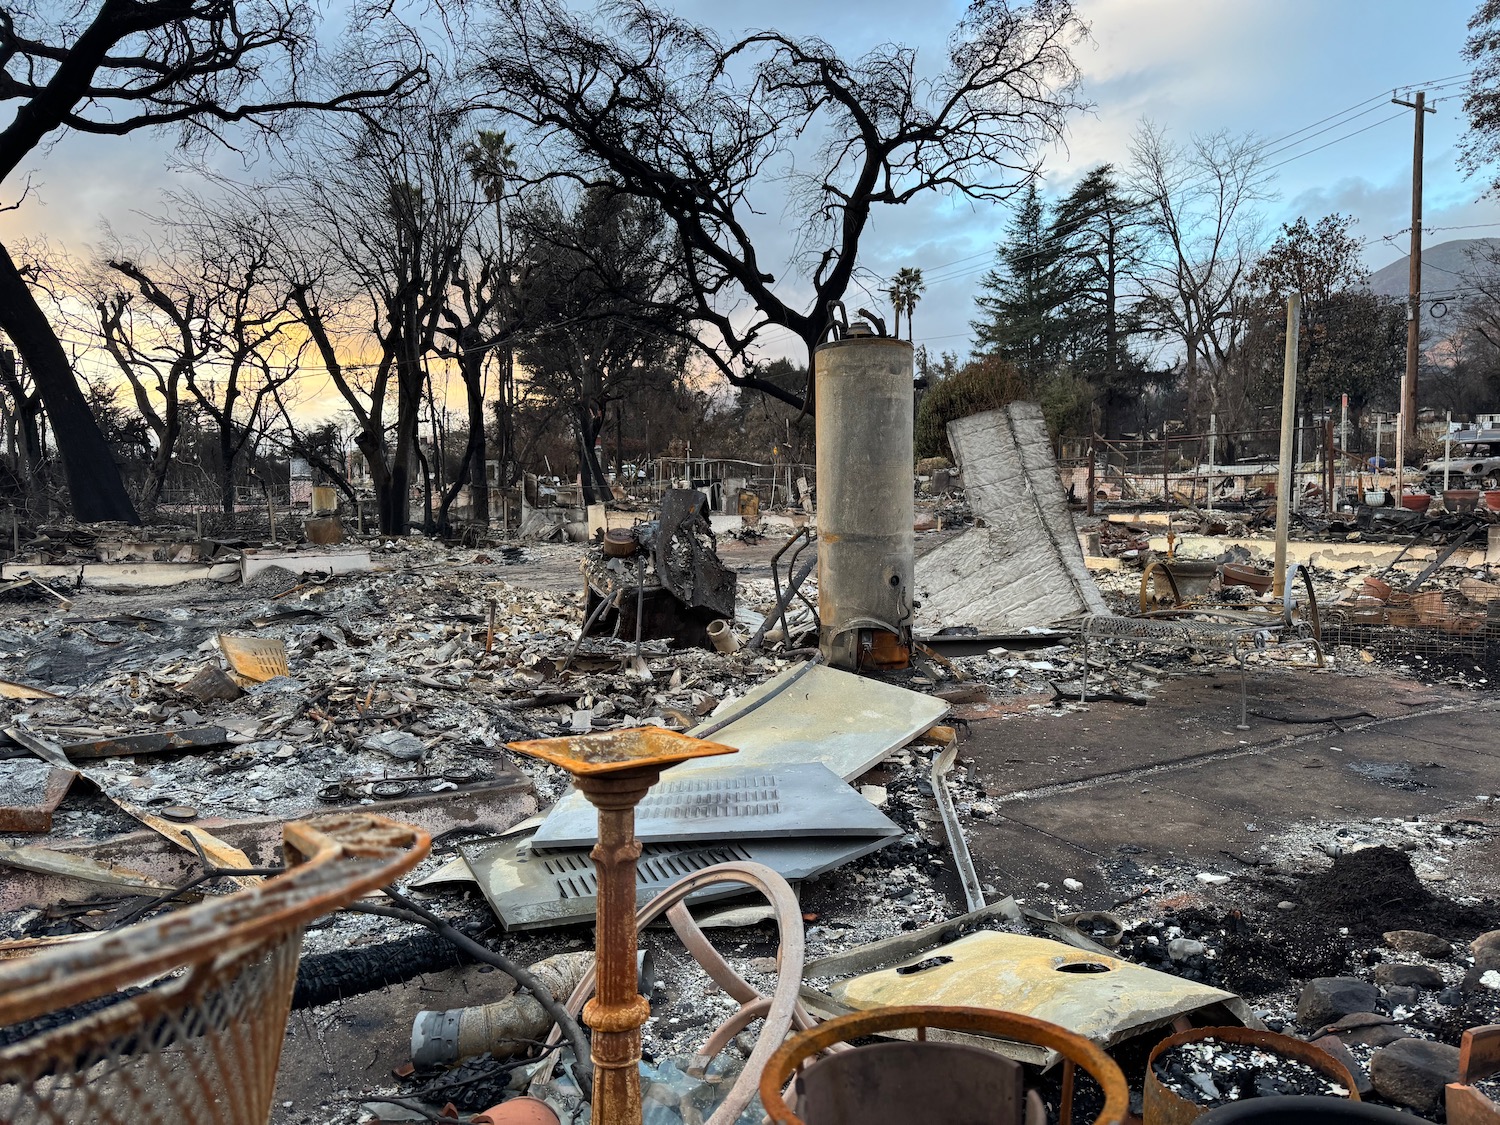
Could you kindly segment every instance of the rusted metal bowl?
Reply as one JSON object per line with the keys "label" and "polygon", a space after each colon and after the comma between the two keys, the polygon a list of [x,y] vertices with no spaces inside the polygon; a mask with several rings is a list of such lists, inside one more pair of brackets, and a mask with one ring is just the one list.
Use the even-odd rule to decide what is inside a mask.
{"label": "rusted metal bowl", "polygon": [[1431,504],[1433,498],[1430,494],[1422,493],[1414,493],[1401,496],[1401,504],[1404,509],[1419,512],[1426,512]]}
{"label": "rusted metal bowl", "polygon": [[1222,570],[1222,581],[1225,586],[1239,585],[1247,587],[1258,593],[1264,593],[1270,590],[1273,584],[1273,574],[1244,564],[1234,563],[1224,563]]}
{"label": "rusted metal bowl", "polygon": [[1167,1088],[1155,1074],[1155,1065],[1159,1058],[1182,1044],[1208,1039],[1254,1047],[1304,1063],[1335,1081],[1349,1091],[1349,1100],[1359,1101],[1354,1079],[1342,1064],[1322,1049],[1292,1037],[1262,1030],[1232,1026],[1191,1029],[1166,1037],[1152,1050],[1147,1064],[1143,1093],[1143,1125],[1185,1125],[1198,1119],[1211,1108],[1188,1101]]}

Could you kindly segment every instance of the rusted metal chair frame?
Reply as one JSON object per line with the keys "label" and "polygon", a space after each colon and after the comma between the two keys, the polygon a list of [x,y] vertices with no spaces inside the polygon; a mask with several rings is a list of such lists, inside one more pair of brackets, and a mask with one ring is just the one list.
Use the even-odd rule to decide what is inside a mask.
{"label": "rusted metal chair frame", "polygon": [[[230,1069],[244,1080],[240,1089],[206,1089],[204,1074],[192,1071],[204,1104],[212,1106],[215,1122],[265,1122],[268,1118],[304,926],[411,871],[431,847],[428,833],[374,814],[341,814],[285,824],[282,838],[290,870],[263,883],[85,941],[0,964],[0,1025],[9,1026],[42,1018],[131,987],[149,986],[107,1007],[38,1032],[0,1050],[0,1091],[11,1090],[10,1104],[39,1113],[37,1120],[54,1120],[53,1093],[34,1096],[29,1092],[40,1081],[73,1075],[66,1092],[86,1089],[102,1075],[116,1076],[175,1042],[219,1034],[199,1007],[259,973],[260,1030],[274,1030],[274,1042],[258,1042],[248,1030],[230,1044],[215,1038],[209,1051],[218,1069]],[[106,1103],[97,1119],[109,1121],[165,1120],[158,1105],[150,1115],[138,1116],[132,1102],[141,1084],[122,1080],[120,1105],[114,1104],[114,1087],[98,1098]]]}
{"label": "rusted metal chair frame", "polygon": [[1028,1016],[983,1008],[946,1006],[893,1006],[852,1013],[827,1021],[792,1038],[775,1053],[761,1074],[759,1090],[763,1108],[774,1125],[806,1125],[783,1098],[783,1090],[809,1058],[852,1040],[891,1031],[915,1029],[918,1042],[925,1041],[928,1029],[970,1032],[1005,1040],[1038,1044],[1054,1050],[1063,1057],[1062,1090],[1059,1121],[1064,1125],[1071,1125],[1077,1065],[1083,1066],[1105,1093],[1105,1103],[1092,1125],[1121,1125],[1130,1110],[1127,1081],[1115,1062],[1094,1042],[1054,1024]]}

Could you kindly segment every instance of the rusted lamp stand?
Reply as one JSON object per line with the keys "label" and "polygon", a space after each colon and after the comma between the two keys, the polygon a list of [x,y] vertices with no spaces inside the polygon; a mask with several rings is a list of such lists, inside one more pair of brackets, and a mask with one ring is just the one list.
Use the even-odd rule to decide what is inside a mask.
{"label": "rusted lamp stand", "polygon": [[578,789],[598,811],[599,838],[591,852],[597,877],[596,938],[597,984],[595,996],[585,1006],[582,1017],[591,1030],[591,1057],[595,1070],[591,1119],[604,1125],[638,1125],[642,1118],[639,1066],[641,1058],[641,1029],[649,1015],[649,1003],[637,990],[636,868],[642,848],[634,833],[634,809],[666,767],[694,758],[733,753],[734,748],[649,726],[580,736],[510,743],[510,749],[560,765],[572,774]]}

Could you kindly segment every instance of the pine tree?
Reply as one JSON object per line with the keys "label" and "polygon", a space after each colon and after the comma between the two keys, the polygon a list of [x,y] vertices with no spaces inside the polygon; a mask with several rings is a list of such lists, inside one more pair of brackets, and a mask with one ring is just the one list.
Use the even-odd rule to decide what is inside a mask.
{"label": "pine tree", "polygon": [[1125,278],[1144,253],[1145,241],[1140,227],[1139,204],[1123,191],[1110,164],[1091,169],[1056,209],[1049,233],[1059,255],[1070,351],[1076,371],[1107,393],[1118,393],[1142,365],[1130,350],[1130,336],[1139,329],[1120,292]]}
{"label": "pine tree", "polygon": [[972,323],[977,350],[1002,357],[1012,363],[1028,387],[1035,387],[1065,359],[1067,330],[1064,312],[1068,295],[1067,272],[1061,259],[1060,247],[1049,230],[1045,208],[1033,183],[1028,189],[997,250],[998,265],[984,276],[976,302],[982,315]]}

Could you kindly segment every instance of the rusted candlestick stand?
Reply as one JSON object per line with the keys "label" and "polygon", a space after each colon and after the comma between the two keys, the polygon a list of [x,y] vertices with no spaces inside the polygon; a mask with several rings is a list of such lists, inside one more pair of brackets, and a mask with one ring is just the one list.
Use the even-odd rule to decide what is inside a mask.
{"label": "rusted candlestick stand", "polygon": [[658,728],[648,727],[561,738],[511,743],[510,749],[560,765],[573,775],[578,789],[598,810],[599,838],[592,852],[597,878],[596,936],[597,990],[582,1012],[591,1032],[591,1057],[595,1070],[591,1119],[609,1125],[637,1125],[642,1119],[640,1083],[641,1029],[649,1015],[649,1002],[637,991],[636,885],[641,845],[634,835],[634,809],[665,768],[688,759],[736,752],[734,748]]}

